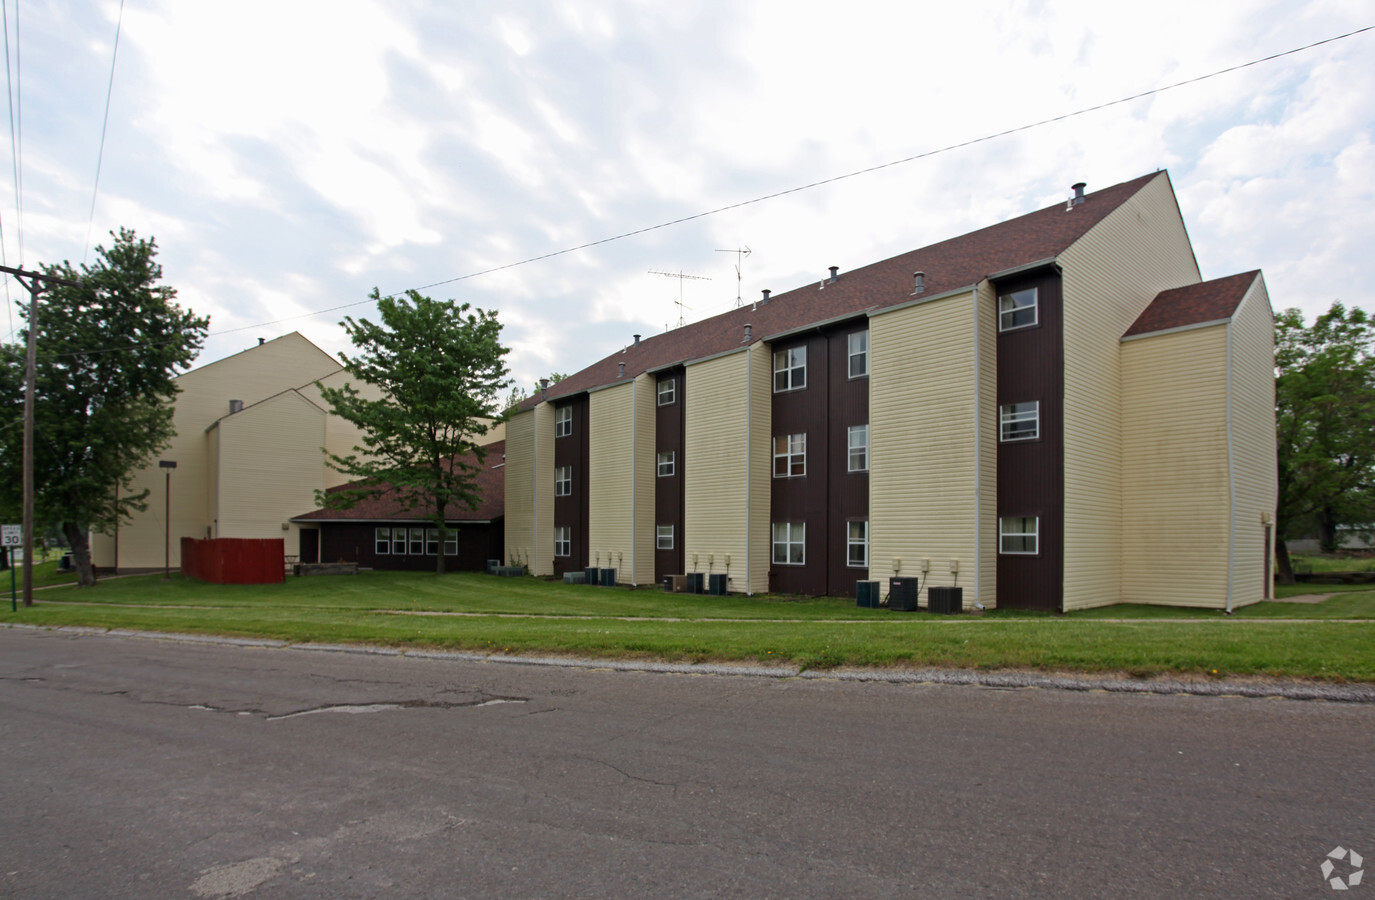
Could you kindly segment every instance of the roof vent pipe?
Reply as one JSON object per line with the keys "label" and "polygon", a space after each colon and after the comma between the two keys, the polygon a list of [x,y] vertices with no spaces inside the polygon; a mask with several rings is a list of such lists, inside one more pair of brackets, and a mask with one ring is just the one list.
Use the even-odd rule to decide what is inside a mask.
{"label": "roof vent pipe", "polygon": [[744,326],[744,337],[741,343],[749,343],[752,338],[751,332],[752,330],[752,324],[747,322]]}
{"label": "roof vent pipe", "polygon": [[924,282],[924,272],[920,271],[914,272],[914,287],[913,294],[918,294],[923,293],[925,289]]}
{"label": "roof vent pipe", "polygon": [[258,345],[261,346],[265,343],[265,338],[260,337],[256,340],[258,340]]}
{"label": "roof vent pipe", "polygon": [[633,336],[634,342],[634,346],[639,346],[641,339],[641,334],[634,334]]}
{"label": "roof vent pipe", "polygon": [[623,378],[625,375],[625,363],[621,362],[623,363],[618,363],[618,377]]}
{"label": "roof vent pipe", "polygon": [[547,392],[549,384],[549,378],[543,378],[540,380],[542,396],[547,399]]}
{"label": "roof vent pipe", "polygon": [[762,303],[766,304],[770,301],[771,290],[769,289],[762,289]]}
{"label": "roof vent pipe", "polygon": [[243,408],[244,404],[242,400],[231,399],[229,402],[229,406],[230,414],[239,413]]}
{"label": "roof vent pipe", "polygon": [[1074,193],[1072,201],[1072,206],[1077,206],[1083,204],[1086,199],[1084,191],[1086,184],[1085,182],[1078,182],[1071,186]]}
{"label": "roof vent pipe", "polygon": [[839,266],[829,266],[830,275],[829,282],[835,282],[838,278]]}

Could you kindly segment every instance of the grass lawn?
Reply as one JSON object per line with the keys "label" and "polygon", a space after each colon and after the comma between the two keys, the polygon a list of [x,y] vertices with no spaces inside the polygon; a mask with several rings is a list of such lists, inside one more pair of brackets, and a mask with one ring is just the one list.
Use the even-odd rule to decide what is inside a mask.
{"label": "grass lawn", "polygon": [[519,654],[568,654],[601,658],[774,662],[817,668],[840,666],[925,666],[1126,672],[1133,675],[1280,676],[1333,680],[1375,681],[1375,591],[1345,592],[1320,604],[1265,603],[1242,608],[1231,618],[1212,611],[1121,605],[1060,616],[1017,615],[1006,612],[950,617],[859,608],[845,598],[714,597],[575,585],[465,573],[449,574],[364,572],[356,576],[297,578],[272,586],[218,586],[156,575],[102,581],[95,589],[53,588],[37,594],[34,608],[0,612],[0,625],[14,622],[276,638],[296,642],[362,643]]}

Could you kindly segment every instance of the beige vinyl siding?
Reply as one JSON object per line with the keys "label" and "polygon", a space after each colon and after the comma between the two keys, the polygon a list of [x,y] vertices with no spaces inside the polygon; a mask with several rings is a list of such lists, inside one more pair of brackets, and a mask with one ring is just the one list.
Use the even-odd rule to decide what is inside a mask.
{"label": "beige vinyl siding", "polygon": [[751,488],[757,472],[766,472],[768,463],[758,452],[760,441],[767,448],[767,429],[770,416],[767,396],[760,402],[755,370],[766,365],[767,354],[760,342],[749,349],[688,366],[685,372],[685,407],[684,474],[685,481],[684,548],[687,571],[727,573],[731,591],[767,591],[767,564],[761,565],[757,557],[767,553],[767,541],[761,542],[757,533],[767,529],[768,504],[767,485],[761,501],[759,491]]}
{"label": "beige vinyl siding", "polygon": [[[354,453],[356,448],[362,448],[364,432],[352,423],[330,412],[326,418],[324,447],[329,453],[346,457]],[[341,370],[325,378],[320,379],[320,384],[327,387],[339,388],[346,384],[352,385],[366,399],[380,399],[383,392],[375,386],[365,383],[360,383]],[[299,392],[313,403],[328,413],[331,407],[324,400],[318,387],[312,382],[301,387]],[[355,479],[327,465],[324,475],[327,488],[348,483]]]}
{"label": "beige vinyl siding", "polygon": [[643,373],[634,380],[633,442],[634,518],[632,523],[634,563],[630,573],[632,584],[650,584],[654,582],[655,566],[655,468],[657,391],[657,378]]}
{"label": "beige vinyl siding", "polygon": [[1158,335],[1122,342],[1122,466],[1123,550],[1121,599],[1125,602],[1221,608],[1226,605],[1230,499],[1227,438],[1226,379],[1227,326],[1222,325]]}
{"label": "beige vinyl siding", "polygon": [[[1231,427],[1233,493],[1232,606],[1248,605],[1273,594],[1272,571],[1266,571],[1265,521],[1272,522],[1277,499],[1277,465],[1275,441],[1273,315],[1264,280],[1259,275],[1230,320],[1230,359],[1232,392]],[[1270,557],[1273,561],[1273,528]]]}
{"label": "beige vinyl siding", "polygon": [[629,583],[631,579],[633,528],[633,468],[634,445],[632,423],[635,387],[633,381],[618,386],[593,392],[589,396],[589,462],[588,485],[589,507],[589,552],[594,565],[616,568],[617,583]]}
{"label": "beige vinyl siding", "polygon": [[220,451],[220,430],[218,422],[206,432],[206,438],[208,470],[211,475],[206,479],[207,513],[211,522],[206,536],[212,538],[220,536],[215,531],[214,523],[219,520],[220,480],[218,476]]}
{"label": "beige vinyl siding", "polygon": [[977,359],[979,407],[976,414],[978,418],[978,488],[977,582],[973,570],[967,574],[973,587],[973,598],[965,597],[965,607],[971,607],[974,599],[991,608],[996,606],[998,530],[997,513],[997,458],[998,436],[997,395],[997,308],[996,291],[989,281],[979,284],[974,304],[977,311],[978,343]]}
{"label": "beige vinyl siding", "polygon": [[1058,257],[1063,271],[1064,332],[1064,610],[1117,603],[1122,585],[1122,508],[1120,414],[1122,376],[1119,338],[1160,291],[1198,282],[1201,277],[1167,176],[1163,172]]}
{"label": "beige vinyl siding", "polygon": [[284,538],[286,553],[296,553],[299,542],[296,526],[287,520],[315,507],[315,491],[325,487],[320,448],[324,442],[326,414],[295,391],[288,391],[221,421],[215,430],[219,432],[218,469],[218,519],[214,528],[216,536],[234,538]]}
{"label": "beige vinyl siding", "polygon": [[534,510],[532,526],[532,544],[524,556],[525,563],[530,567],[531,574],[538,576],[553,575],[554,497],[554,407],[552,403],[542,402],[534,408],[534,438],[533,442],[534,456],[533,478]]}
{"label": "beige vinyl siding", "polygon": [[[873,316],[870,321],[871,368],[870,383],[871,472],[870,476],[871,578],[882,580],[894,574],[894,559],[901,559],[897,574],[922,577],[922,603],[928,586],[968,585],[973,575],[975,555],[976,455],[974,444],[976,405],[973,299],[972,292]],[[929,573],[921,574],[920,560],[929,559]],[[950,573],[950,560],[958,560],[959,574]]]}
{"label": "beige vinyl siding", "polygon": [[504,563],[510,565],[527,559],[534,544],[535,428],[535,410],[526,410],[515,415],[508,421],[506,431],[506,455],[504,473],[505,491],[504,496],[505,510],[504,521],[505,546]]}
{"label": "beige vinyl siding", "polygon": [[[242,400],[246,408],[275,395],[325,377],[339,370],[339,364],[299,334],[292,333],[182,374],[176,379],[180,391],[175,402],[173,423],[176,433],[170,445],[133,478],[132,492],[148,491],[148,509],[119,529],[117,562],[114,555],[114,541],[104,537],[93,542],[94,562],[101,567],[118,567],[122,570],[162,568],[164,561],[164,471],[157,466],[158,460],[173,460],[179,464],[171,476],[171,564],[178,567],[181,536],[205,538],[213,526],[210,497],[214,475],[210,462],[206,429],[229,414],[229,400]],[[312,502],[292,512],[295,516],[314,507]],[[258,536],[281,536],[280,524],[275,534]]]}

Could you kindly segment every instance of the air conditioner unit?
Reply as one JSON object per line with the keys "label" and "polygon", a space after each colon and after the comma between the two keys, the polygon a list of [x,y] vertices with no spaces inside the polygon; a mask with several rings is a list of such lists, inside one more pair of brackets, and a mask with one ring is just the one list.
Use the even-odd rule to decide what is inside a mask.
{"label": "air conditioner unit", "polygon": [[857,606],[867,608],[879,608],[881,599],[880,581],[856,581],[856,590]]}
{"label": "air conditioner unit", "polygon": [[686,577],[686,592],[692,594],[700,594],[704,593],[704,573],[688,573]]}
{"label": "air conditioner unit", "polygon": [[928,611],[932,613],[945,614],[958,614],[962,612],[962,587],[930,587],[928,591]]}
{"label": "air conditioner unit", "polygon": [[616,585],[616,568],[601,568],[600,573],[601,578],[600,585],[610,587]]}
{"label": "air conditioner unit", "polygon": [[584,567],[585,583],[589,585],[598,585],[600,582],[600,569],[594,566]]}
{"label": "air conditioner unit", "polygon": [[895,577],[889,579],[889,608],[893,610],[906,611],[914,611],[918,610],[919,579],[915,577]]}
{"label": "air conditioner unit", "polygon": [[715,596],[724,596],[728,593],[727,586],[727,580],[728,576],[725,574],[710,574],[708,578],[708,593]]}

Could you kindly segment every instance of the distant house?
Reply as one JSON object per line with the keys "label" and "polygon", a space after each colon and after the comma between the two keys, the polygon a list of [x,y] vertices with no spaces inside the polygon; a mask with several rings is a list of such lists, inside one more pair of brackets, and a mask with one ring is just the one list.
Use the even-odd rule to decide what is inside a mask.
{"label": "distant house", "polygon": [[[446,540],[442,541],[425,508],[405,509],[396,491],[390,491],[346,509],[316,509],[289,520],[301,530],[300,562],[354,562],[365,568],[434,571],[436,554],[444,553],[447,571],[482,571],[489,559],[502,559],[504,540],[504,440],[485,445],[485,460],[465,457],[470,464],[481,466],[476,483],[481,500],[476,510],[457,504],[446,509]],[[331,492],[345,489],[348,485],[331,488]]]}
{"label": "distant house", "polygon": [[[287,555],[301,553],[303,534],[291,518],[314,505],[315,492],[344,484],[346,477],[325,465],[325,451],[346,455],[363,442],[358,428],[330,412],[315,383],[336,387],[351,381],[338,362],[298,333],[291,333],[179,375],[174,414],[175,437],[158,459],[176,462],[176,469],[160,469],[156,460],[134,477],[135,490],[148,489],[147,509],[111,536],[92,535],[93,562],[103,570],[134,571],[163,567],[165,540],[169,533],[171,565],[179,566],[181,537],[283,538]],[[318,535],[312,530],[303,536],[307,547],[317,547]],[[170,472],[170,529],[164,517]],[[354,385],[366,395],[376,395],[371,385]],[[494,441],[503,437],[500,426],[486,437]]]}
{"label": "distant house", "polygon": [[584,368],[523,404],[506,431],[506,555],[528,559],[534,574],[549,575],[593,565],[615,568],[619,583],[646,584],[689,572],[725,574],[729,591],[853,595],[858,580],[918,577],[923,604],[930,586],[962,586],[965,604],[1055,611],[1129,602],[1231,608],[1270,596],[1276,480],[1272,311],[1259,271],[1203,282],[1168,175],[1157,172],[1089,194],[1076,184],[1073,200],[847,272],[833,267],[815,282],[644,340]]}

